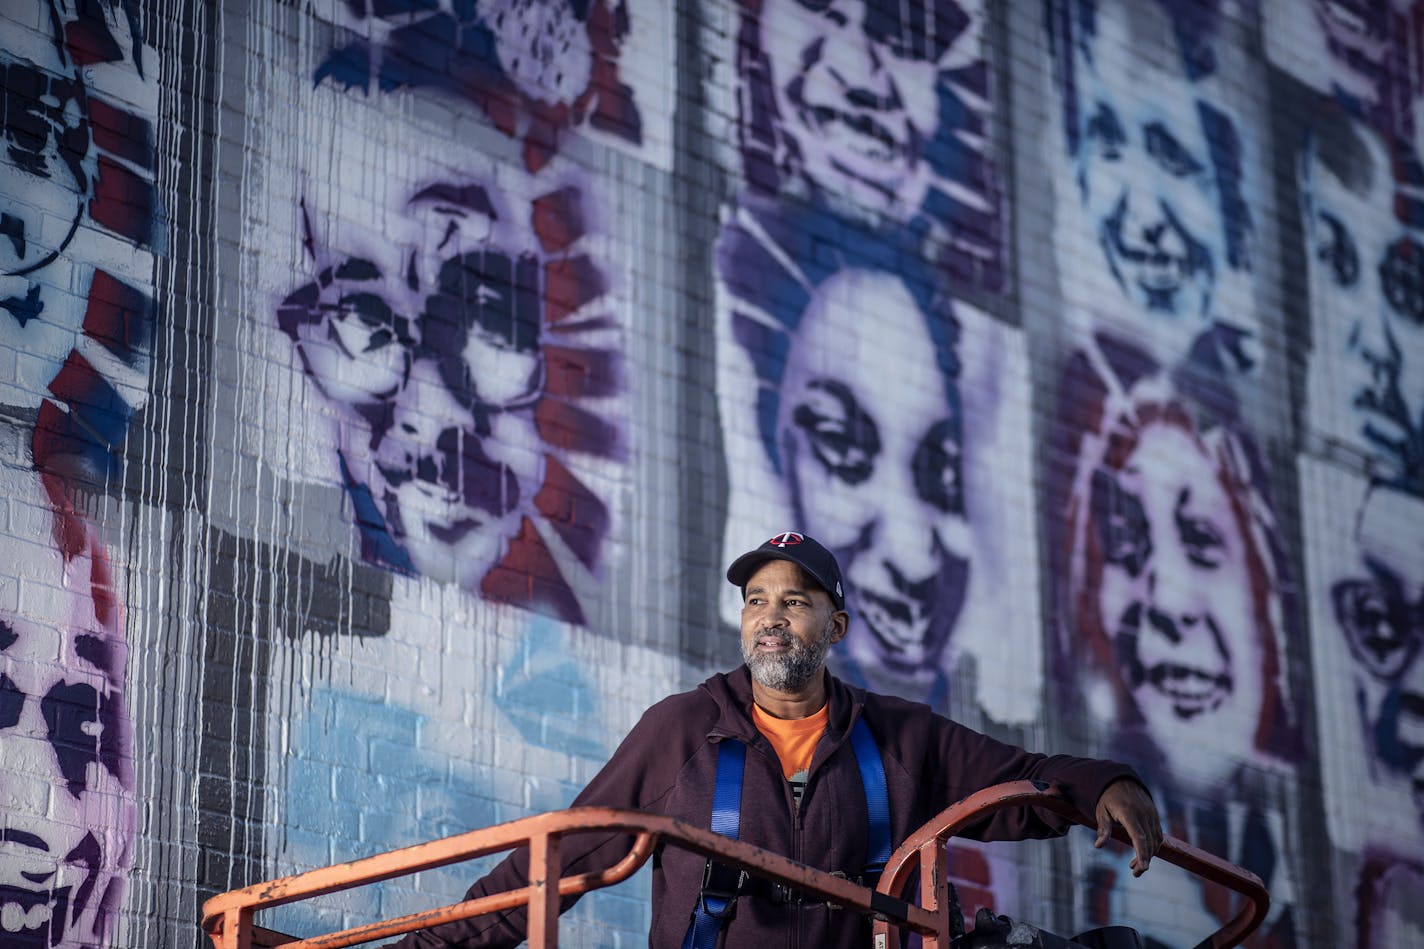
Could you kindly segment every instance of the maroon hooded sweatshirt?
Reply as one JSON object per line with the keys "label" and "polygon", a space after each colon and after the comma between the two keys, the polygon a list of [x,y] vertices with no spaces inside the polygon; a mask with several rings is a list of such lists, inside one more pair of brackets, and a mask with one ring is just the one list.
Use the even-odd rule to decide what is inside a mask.
{"label": "maroon hooded sweatshirt", "polygon": [[[736,738],[747,745],[739,839],[814,867],[858,876],[867,861],[867,812],[861,774],[848,736],[857,718],[864,717],[879,747],[886,773],[893,846],[953,802],[999,782],[1027,779],[1056,782],[1079,809],[1091,814],[1102,791],[1118,777],[1138,778],[1127,766],[1101,760],[1030,753],[955,723],[923,704],[855,689],[827,673],[829,711],[826,731],[817,746],[799,810],[774,750],[751,721],[752,689],[746,666],[713,676],[692,691],[671,696],[651,707],[573,804],[635,809],[674,817],[704,827],[709,826],[720,742]],[[862,949],[869,944],[869,924],[858,914],[817,904],[775,903],[756,896],[742,896],[718,943],[725,949],[770,949],[785,947]],[[686,934],[702,883],[705,858],[669,845],[654,857],[650,947],[678,949]],[[523,941],[526,915],[522,910],[448,924],[406,936],[397,946],[406,949],[442,947],[514,947]],[[1001,811],[962,834],[976,840],[1014,840],[1059,836],[1072,825],[1058,816],[1021,808]],[[565,839],[565,874],[610,866],[628,851],[630,837],[589,835]],[[472,886],[467,899],[527,885],[527,851],[521,849]]]}

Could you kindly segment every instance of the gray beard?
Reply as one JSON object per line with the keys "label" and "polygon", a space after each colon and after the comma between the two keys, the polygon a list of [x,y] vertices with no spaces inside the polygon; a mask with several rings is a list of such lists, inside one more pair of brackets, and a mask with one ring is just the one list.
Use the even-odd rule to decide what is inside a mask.
{"label": "gray beard", "polygon": [[829,622],[820,639],[808,645],[798,645],[796,640],[788,634],[781,636],[782,641],[792,644],[790,651],[780,656],[758,655],[744,643],[742,649],[743,658],[754,680],[765,688],[786,692],[796,692],[805,688],[822,668],[829,650],[831,627]]}

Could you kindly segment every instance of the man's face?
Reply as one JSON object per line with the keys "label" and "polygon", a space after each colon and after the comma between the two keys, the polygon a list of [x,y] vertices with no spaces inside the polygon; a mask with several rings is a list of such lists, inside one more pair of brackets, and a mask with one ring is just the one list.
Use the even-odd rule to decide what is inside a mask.
{"label": "man's face", "polygon": [[766,0],[761,15],[761,44],[770,61],[772,86],[782,131],[798,154],[806,182],[829,200],[844,200],[875,211],[894,211],[899,218],[916,212],[931,176],[922,156],[925,143],[937,136],[939,121],[938,72],[949,65],[951,46],[962,49],[975,44],[968,17],[952,2],[924,0],[885,5],[843,0]]}
{"label": "man's face", "polygon": [[65,564],[57,550],[7,539],[6,561],[29,589],[49,589],[52,603],[35,596],[22,614],[0,608],[0,796],[7,802],[0,826],[0,940],[5,946],[70,947],[107,945],[115,922],[135,832],[131,727],[122,691],[123,642],[111,612],[95,606],[101,596],[92,592],[92,560],[80,554]]}
{"label": "man's face", "polygon": [[970,546],[962,483],[961,422],[951,383],[937,361],[937,347],[913,298],[894,275],[848,270],[823,283],[802,319],[789,357],[782,391],[778,434],[799,522],[834,552],[845,571],[849,612],[871,641],[877,660],[902,671],[937,665],[965,600]]}
{"label": "man's face", "polygon": [[82,212],[86,188],[79,165],[88,137],[74,81],[58,72],[59,63],[39,65],[0,51],[0,186],[0,195],[6,195],[5,208],[0,213],[0,274],[25,274],[47,264],[67,245]]}
{"label": "man's face", "polygon": [[1424,501],[1395,489],[1377,488],[1368,496],[1358,521],[1357,536],[1360,564],[1356,575],[1336,582],[1330,592],[1337,622],[1355,663],[1356,688],[1373,759],[1409,781],[1419,815],[1424,819],[1424,664],[1419,661],[1420,644],[1424,637]]}
{"label": "man's face", "polygon": [[1119,672],[1159,749],[1170,757],[1179,777],[1190,777],[1193,747],[1230,767],[1249,755],[1262,708],[1262,655],[1244,537],[1231,502],[1202,446],[1178,426],[1158,423],[1148,426],[1120,471],[1102,467],[1092,476],[1090,525],[1104,561],[1098,598],[1101,621],[1112,642]]}
{"label": "man's face", "polygon": [[785,560],[769,560],[751,575],[744,589],[744,603],[741,615],[741,641],[743,658],[756,681],[765,687],[782,691],[799,691],[821,673],[830,646],[845,635],[845,614],[836,610],[827,593],[805,575],[797,565]]}
{"label": "man's face", "polygon": [[[1176,351],[1183,354],[1194,337],[1205,327],[1214,286],[1214,269],[1224,264],[1224,233],[1218,183],[1192,89],[1171,52],[1141,50],[1124,21],[1123,4],[1101,6],[1091,63],[1079,52],[1076,73],[1079,79],[1080,135],[1077,171],[1086,217],[1111,276],[1135,311],[1158,318],[1151,328],[1153,337],[1171,336]],[[1134,14],[1150,15],[1149,3]]]}
{"label": "man's face", "polygon": [[1312,364],[1313,421],[1329,434],[1361,448],[1385,463],[1388,477],[1402,474],[1400,467],[1418,462],[1424,449],[1424,233],[1399,225],[1393,213],[1394,190],[1388,151],[1378,137],[1359,124],[1355,126],[1370,156],[1350,170],[1348,183],[1312,154],[1306,156],[1303,170],[1306,211],[1307,255],[1316,355]]}

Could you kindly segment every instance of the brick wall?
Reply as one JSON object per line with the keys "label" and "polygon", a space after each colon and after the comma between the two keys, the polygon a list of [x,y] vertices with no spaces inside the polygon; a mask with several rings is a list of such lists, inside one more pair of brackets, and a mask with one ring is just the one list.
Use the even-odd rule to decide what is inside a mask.
{"label": "brick wall", "polygon": [[[1424,665],[1424,166],[1419,162],[1423,13],[1417,3],[1342,5],[1274,0],[800,3],[795,0],[313,3],[9,0],[2,6],[6,146],[0,183],[0,725],[6,829],[0,852],[2,925],[47,945],[197,945],[200,901],[234,887],[568,804],[650,703],[736,663],[737,592],[720,578],[727,561],[780,529],[804,529],[835,549],[846,572],[852,630],[831,661],[843,679],[928,702],[964,722],[1026,746],[1126,759],[1150,784],[1172,832],[1256,870],[1276,900],[1259,945],[1402,946],[1422,933],[1412,901],[1424,892]],[[1063,931],[1123,921],[1166,945],[1193,945],[1227,911],[1221,897],[1164,867],[1134,882],[1120,853],[1093,850],[1086,832],[1061,843],[956,846],[953,866],[966,898]],[[463,866],[273,915],[267,924],[299,932],[427,907],[460,894],[479,868]],[[582,902],[565,923],[571,945],[643,945],[648,915],[647,877]]]}

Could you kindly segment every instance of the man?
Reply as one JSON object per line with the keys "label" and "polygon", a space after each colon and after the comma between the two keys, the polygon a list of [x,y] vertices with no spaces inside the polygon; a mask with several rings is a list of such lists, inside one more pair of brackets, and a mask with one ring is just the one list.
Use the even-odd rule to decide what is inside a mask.
{"label": "man", "polygon": [[[708,826],[721,744],[734,740],[746,746],[738,839],[822,869],[859,877],[870,862],[865,792],[850,734],[862,718],[873,739],[885,773],[893,845],[955,800],[1001,781],[1032,779],[1056,782],[1083,811],[1096,811],[1101,845],[1114,824],[1125,828],[1135,848],[1133,875],[1144,873],[1162,838],[1156,807],[1130,768],[1106,761],[1032,754],[989,738],[935,714],[926,706],[849,687],[825,671],[826,653],[849,629],[841,571],[832,553],[807,535],[786,531],[736,559],[727,571],[728,580],[742,589],[741,645],[745,664],[730,674],[716,674],[693,691],[671,696],[652,707],[573,804],[635,808]],[[820,947],[864,946],[869,930],[858,915],[819,904],[750,892],[738,897],[724,935],[726,948],[763,946],[767,937],[794,934],[799,945]],[[650,946],[682,946],[700,896],[706,863],[696,855],[669,846],[655,862]],[[405,937],[400,947],[514,946],[523,939],[525,914],[514,912],[439,927]],[[1069,822],[1028,809],[1001,812],[970,829],[980,839],[1022,839],[1063,834]],[[581,846],[565,843],[566,874],[610,864],[626,851],[626,839],[611,835]],[[516,853],[470,889],[470,898],[526,885],[527,859]]]}

